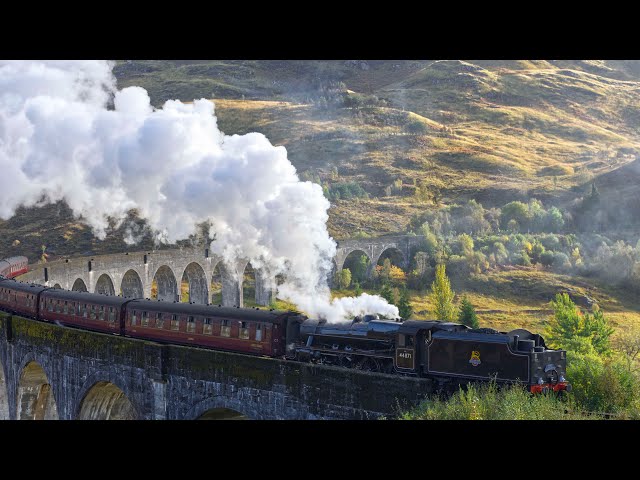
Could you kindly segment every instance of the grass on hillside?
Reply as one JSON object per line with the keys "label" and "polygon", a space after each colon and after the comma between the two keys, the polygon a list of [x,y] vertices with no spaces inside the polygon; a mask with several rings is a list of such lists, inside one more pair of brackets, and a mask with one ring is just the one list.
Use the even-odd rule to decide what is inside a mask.
{"label": "grass on hillside", "polygon": [[[524,328],[536,332],[542,332],[553,313],[550,302],[558,292],[569,292],[571,296],[583,310],[587,310],[586,297],[593,298],[604,312],[607,319],[616,330],[614,337],[626,326],[633,324],[640,325],[640,301],[634,293],[626,290],[612,287],[594,279],[575,277],[524,267],[502,271],[493,271],[488,274],[474,274],[464,281],[452,281],[452,287],[456,295],[455,300],[458,304],[463,295],[467,296],[476,309],[481,326],[507,331],[517,328]],[[424,320],[433,318],[428,288],[421,291],[409,290],[410,298],[414,313],[411,318]],[[334,297],[353,296],[353,290],[338,290],[333,292]],[[379,293],[379,290],[365,290],[368,293]]]}

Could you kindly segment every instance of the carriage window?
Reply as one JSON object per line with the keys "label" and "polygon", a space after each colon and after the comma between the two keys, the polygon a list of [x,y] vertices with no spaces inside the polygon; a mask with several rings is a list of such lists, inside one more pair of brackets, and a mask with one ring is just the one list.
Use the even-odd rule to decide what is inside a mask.
{"label": "carriage window", "polygon": [[99,309],[99,320],[104,321],[105,316],[104,313],[104,306],[100,306]]}
{"label": "carriage window", "polygon": [[195,320],[193,316],[189,316],[187,322],[187,332],[195,332]]}
{"label": "carriage window", "polygon": [[91,305],[90,310],[90,319],[95,320],[96,318],[96,310],[95,305]]}
{"label": "carriage window", "polygon": [[206,318],[204,319],[203,328],[203,334],[211,335],[212,333],[212,323],[211,318]]}
{"label": "carriage window", "polygon": [[240,328],[239,337],[242,339],[249,339],[249,329],[247,326],[247,322],[240,322]]}
{"label": "carriage window", "polygon": [[147,327],[148,325],[148,312],[144,311],[143,310],[142,315],[141,325]]}
{"label": "carriage window", "polygon": [[220,335],[224,337],[230,337],[230,331],[231,329],[229,325],[229,320],[223,319],[222,322],[221,327],[221,331]]}
{"label": "carriage window", "polygon": [[76,315],[78,316],[82,316],[82,305],[78,303],[77,306]]}
{"label": "carriage window", "polygon": [[179,321],[177,315],[172,315],[171,324],[171,330],[179,330]]}
{"label": "carriage window", "polygon": [[160,329],[164,328],[164,321],[161,313],[157,313],[156,318],[156,328],[160,328]]}
{"label": "carriage window", "polygon": [[115,311],[114,307],[109,307],[109,322],[113,323],[114,321],[115,323]]}
{"label": "carriage window", "polygon": [[86,304],[83,305],[83,310],[82,315],[85,319],[86,318],[88,317],[88,305]]}
{"label": "carriage window", "polygon": [[137,311],[133,311],[131,317],[131,326],[135,326],[136,325],[137,317]]}
{"label": "carriage window", "polygon": [[53,301],[51,300],[50,299],[47,306],[47,310],[50,312],[53,312]]}
{"label": "carriage window", "polygon": [[258,323],[256,326],[255,339],[257,341],[261,341],[262,339],[262,324]]}

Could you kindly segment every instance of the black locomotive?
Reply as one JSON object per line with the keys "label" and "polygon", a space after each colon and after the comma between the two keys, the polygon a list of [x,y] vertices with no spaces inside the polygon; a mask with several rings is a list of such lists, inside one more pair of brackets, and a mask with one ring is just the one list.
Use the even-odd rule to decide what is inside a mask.
{"label": "black locomotive", "polygon": [[298,359],[347,367],[432,378],[438,382],[441,387],[448,388],[474,381],[485,381],[494,380],[499,383],[523,382],[532,392],[555,391],[570,391],[571,386],[566,379],[566,352],[562,350],[551,350],[546,347],[543,337],[523,329],[517,329],[506,333],[487,328],[471,329],[464,325],[448,322],[407,320],[403,321],[381,320],[374,316],[368,315],[361,318],[357,317],[351,324],[327,324],[324,320],[307,319],[300,325],[300,335],[295,351]]}
{"label": "black locomotive", "polygon": [[[0,277],[0,309],[33,319],[86,329],[167,343],[183,344],[222,350],[394,374],[431,378],[445,391],[469,382],[494,380],[499,383],[523,383],[533,393],[548,391],[563,392],[572,389],[566,378],[566,351],[547,349],[543,337],[523,329],[501,332],[488,328],[472,329],[460,324],[436,321],[384,320],[371,315],[356,318],[351,322],[331,324],[324,320],[310,319],[298,312],[236,308],[134,299],[83,292],[70,292]],[[24,269],[24,259],[7,259],[3,270],[13,273]]]}

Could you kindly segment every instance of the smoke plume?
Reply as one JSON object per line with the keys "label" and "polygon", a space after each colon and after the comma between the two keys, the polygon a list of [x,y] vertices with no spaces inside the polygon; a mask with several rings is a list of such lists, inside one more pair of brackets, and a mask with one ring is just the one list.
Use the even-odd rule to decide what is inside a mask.
{"label": "smoke plume", "polygon": [[[277,295],[291,301],[307,313],[336,321],[358,314],[375,313],[397,317],[398,309],[379,297],[366,295],[331,301],[327,281],[336,247],[326,228],[329,204],[318,184],[300,181],[284,147],[273,146],[263,134],[225,135],[218,129],[213,102],[203,99],[187,104],[173,100],[167,101],[162,108],[154,109],[145,90],[139,87],[117,89],[111,63],[104,61],[0,61],[0,218],[8,219],[19,205],[32,206],[64,199],[77,216],[82,216],[99,238],[105,238],[108,217],[124,220],[128,211],[134,207],[162,241],[173,242],[186,238],[204,221],[211,224],[212,252],[221,255],[229,266],[238,258],[249,258],[254,267],[287,276]],[[129,232],[128,241],[135,241],[135,232]]]}

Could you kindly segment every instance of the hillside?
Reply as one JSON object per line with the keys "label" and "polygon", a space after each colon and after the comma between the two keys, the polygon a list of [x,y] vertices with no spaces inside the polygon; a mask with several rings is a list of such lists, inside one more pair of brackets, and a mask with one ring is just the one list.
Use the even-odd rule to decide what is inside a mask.
{"label": "hillside", "polygon": [[[572,209],[595,181],[601,195],[604,216],[610,221],[598,223],[601,232],[616,236],[615,230],[624,228],[627,239],[638,235],[640,218],[636,213],[640,205],[638,154],[640,150],[640,61],[491,61],[457,60],[435,61],[119,61],[114,69],[120,88],[136,84],[148,89],[153,105],[160,106],[168,99],[214,98],[221,129],[228,134],[262,131],[274,144],[284,145],[302,178],[324,184],[331,199],[329,231],[336,239],[361,234],[378,235],[405,231],[412,216],[473,198],[487,207],[500,207],[513,200],[540,199],[546,207],[557,205],[564,213]],[[63,204],[21,210],[14,218],[0,222],[0,255],[23,253],[35,259],[44,244],[51,255],[121,251],[129,248],[122,239],[124,231],[112,231],[105,241],[95,239],[88,228]],[[344,192],[352,187],[359,192],[354,198]],[[152,246],[149,237],[144,246]]]}
{"label": "hillside", "polygon": [[[274,143],[287,146],[290,159],[300,172],[325,182],[358,182],[371,198],[359,200],[357,210],[351,202],[335,201],[330,220],[331,233],[339,237],[351,235],[355,229],[378,235],[402,230],[416,207],[412,197],[417,183],[424,182],[431,190],[441,190],[444,203],[473,197],[487,206],[498,206],[515,199],[539,198],[544,202],[561,203],[571,200],[600,175],[614,171],[636,158],[640,143],[638,135],[640,72],[635,62],[611,61],[453,61],[227,62],[178,63],[124,62],[115,67],[121,86],[139,84],[148,89],[156,106],[174,95],[184,100],[215,97],[220,127],[227,133],[264,132]],[[400,180],[402,187],[385,196],[385,188]],[[414,123],[424,124],[423,133],[410,133]]]}

